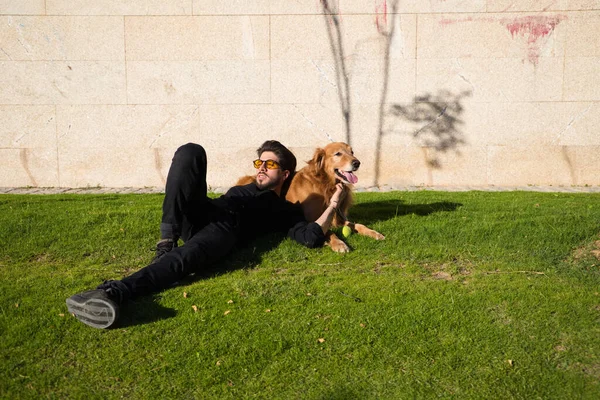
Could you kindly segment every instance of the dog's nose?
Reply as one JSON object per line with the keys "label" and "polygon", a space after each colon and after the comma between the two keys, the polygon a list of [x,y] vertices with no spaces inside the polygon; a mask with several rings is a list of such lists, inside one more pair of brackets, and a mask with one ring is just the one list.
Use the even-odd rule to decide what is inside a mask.
{"label": "dog's nose", "polygon": [[353,170],[357,170],[360,166],[360,161],[356,159],[354,160],[353,160],[351,164],[352,164]]}

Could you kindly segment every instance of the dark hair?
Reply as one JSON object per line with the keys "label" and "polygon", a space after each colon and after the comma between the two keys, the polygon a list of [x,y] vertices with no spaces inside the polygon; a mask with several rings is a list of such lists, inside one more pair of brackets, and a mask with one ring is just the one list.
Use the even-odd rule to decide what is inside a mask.
{"label": "dark hair", "polygon": [[272,152],[277,155],[280,164],[283,170],[287,170],[290,171],[290,175],[294,174],[296,168],[297,162],[296,158],[292,152],[282,144],[280,142],[273,140],[268,140],[263,143],[257,150],[257,155],[260,156],[264,152],[268,151]]}

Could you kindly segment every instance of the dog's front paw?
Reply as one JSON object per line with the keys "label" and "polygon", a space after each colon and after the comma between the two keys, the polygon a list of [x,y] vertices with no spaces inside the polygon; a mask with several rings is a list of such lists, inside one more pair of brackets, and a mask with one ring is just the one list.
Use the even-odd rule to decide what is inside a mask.
{"label": "dog's front paw", "polygon": [[350,251],[350,247],[332,232],[330,232],[327,243],[331,248],[334,252],[341,253],[346,253]]}
{"label": "dog's front paw", "polygon": [[343,242],[340,240],[335,243],[331,243],[330,246],[334,252],[341,253],[346,253],[350,252],[350,249],[347,244]]}

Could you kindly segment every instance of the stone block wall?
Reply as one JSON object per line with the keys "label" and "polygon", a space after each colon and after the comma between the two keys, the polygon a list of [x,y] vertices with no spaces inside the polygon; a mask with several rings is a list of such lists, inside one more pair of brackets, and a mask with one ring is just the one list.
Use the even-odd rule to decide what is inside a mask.
{"label": "stone block wall", "polygon": [[203,143],[209,154],[209,185],[228,188],[240,176],[251,172],[255,149],[266,139],[279,139],[297,153],[300,167],[316,148],[332,140],[350,142],[362,163],[358,186],[600,185],[600,0],[406,0],[0,0],[0,186],[81,187],[163,187],[171,157],[177,146],[189,142]]}

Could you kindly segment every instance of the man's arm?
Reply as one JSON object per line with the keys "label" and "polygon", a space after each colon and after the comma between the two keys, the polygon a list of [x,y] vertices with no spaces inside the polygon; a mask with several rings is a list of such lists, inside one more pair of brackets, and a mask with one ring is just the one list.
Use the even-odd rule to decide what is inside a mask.
{"label": "man's arm", "polygon": [[320,217],[314,222],[308,222],[304,221],[296,223],[288,232],[288,236],[304,246],[311,248],[322,246],[325,241],[325,235],[329,229],[338,204],[343,187],[341,183],[336,186],[336,191],[332,197],[329,205]]}
{"label": "man's arm", "polygon": [[330,203],[323,213],[315,222],[321,227],[323,234],[325,234],[329,229],[331,225],[332,220],[337,210],[337,206],[343,189],[343,185],[339,182],[336,186],[336,191],[331,198]]}

